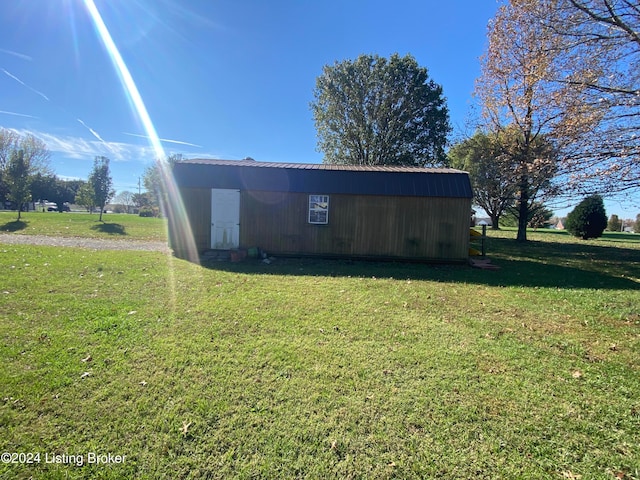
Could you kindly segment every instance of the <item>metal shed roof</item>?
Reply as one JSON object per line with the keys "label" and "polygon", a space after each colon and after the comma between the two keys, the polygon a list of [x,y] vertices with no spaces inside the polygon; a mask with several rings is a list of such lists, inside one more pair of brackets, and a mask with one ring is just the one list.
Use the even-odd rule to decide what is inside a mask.
{"label": "metal shed roof", "polygon": [[174,176],[178,185],[184,188],[222,188],[261,191],[274,191],[304,193],[443,197],[472,198],[472,192],[468,173],[459,170],[432,168],[385,166],[360,166],[317,164],[261,162],[253,160],[225,160],[191,159],[178,162],[174,167]]}

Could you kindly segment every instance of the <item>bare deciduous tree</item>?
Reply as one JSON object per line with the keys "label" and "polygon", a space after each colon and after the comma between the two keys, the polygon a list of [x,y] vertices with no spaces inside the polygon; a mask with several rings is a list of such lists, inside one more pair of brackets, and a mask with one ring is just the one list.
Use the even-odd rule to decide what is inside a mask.
{"label": "bare deciduous tree", "polygon": [[126,208],[126,213],[130,213],[131,207],[134,206],[134,194],[129,191],[122,191],[114,198],[114,202],[121,205]]}
{"label": "bare deciduous tree", "polygon": [[542,0],[541,3],[549,4],[552,8],[532,10],[545,35],[554,38],[554,54],[558,65],[550,80],[555,82],[593,111],[598,121],[596,125],[591,124],[589,135],[584,135],[567,150],[565,169],[571,176],[571,183],[582,187],[582,191],[608,193],[640,188],[640,4],[635,0]]}
{"label": "bare deciduous tree", "polygon": [[50,153],[45,143],[41,140],[31,134],[22,135],[18,132],[12,129],[0,128],[0,200],[10,194],[6,179],[6,170],[13,155],[20,151],[25,163],[28,167],[28,175],[40,174],[45,175],[52,175],[49,166]]}

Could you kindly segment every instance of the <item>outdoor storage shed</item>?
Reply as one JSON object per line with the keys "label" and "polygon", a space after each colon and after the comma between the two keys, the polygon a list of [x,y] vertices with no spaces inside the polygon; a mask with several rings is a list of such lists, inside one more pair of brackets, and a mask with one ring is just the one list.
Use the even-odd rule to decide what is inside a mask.
{"label": "outdoor storage shed", "polygon": [[[192,159],[180,161],[173,168],[174,177],[190,222],[196,247],[200,251],[212,249],[245,249],[257,247],[273,255],[398,259],[424,261],[459,262],[467,260],[472,192],[468,174],[459,170],[382,166],[350,166],[319,164],[271,163],[248,160],[237,161]],[[176,256],[183,257],[185,252],[176,251],[177,242],[172,242]],[[170,231],[170,242],[179,233]]]}

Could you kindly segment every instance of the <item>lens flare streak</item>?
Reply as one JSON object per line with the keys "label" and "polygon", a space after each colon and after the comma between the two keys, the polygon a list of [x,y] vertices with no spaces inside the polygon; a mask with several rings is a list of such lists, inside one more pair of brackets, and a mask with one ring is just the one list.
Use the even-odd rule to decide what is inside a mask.
{"label": "lens flare streak", "polygon": [[179,251],[181,256],[194,263],[199,263],[199,257],[193,237],[192,230],[185,212],[184,205],[172,175],[171,169],[165,159],[166,155],[135,82],[93,0],[84,0],[84,4],[92,20],[98,35],[110,58],[119,77],[126,94],[132,104],[134,112],[141,122],[156,156],[156,162],[163,180],[166,195],[168,199],[165,206],[165,214],[168,220],[170,237],[172,241],[174,250]]}

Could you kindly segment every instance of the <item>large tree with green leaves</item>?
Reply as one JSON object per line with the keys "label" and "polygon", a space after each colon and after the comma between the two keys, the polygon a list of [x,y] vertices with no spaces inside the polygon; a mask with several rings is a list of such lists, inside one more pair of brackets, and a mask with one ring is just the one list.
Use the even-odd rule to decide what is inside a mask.
{"label": "large tree with green leaves", "polygon": [[100,207],[100,214],[99,221],[102,221],[102,216],[105,206],[115,193],[112,187],[113,183],[111,177],[109,165],[110,161],[108,158],[101,156],[97,156],[94,161],[94,165],[88,181],[93,190],[95,206]]}
{"label": "large tree with green leaves", "polygon": [[527,150],[531,161],[524,161],[520,155],[523,141],[521,130],[515,126],[510,126],[494,132],[487,133],[479,131],[473,136],[454,145],[449,152],[451,165],[469,172],[474,192],[474,200],[477,205],[483,208],[492,220],[492,229],[498,229],[500,218],[507,211],[518,220],[523,213],[523,202],[526,209],[525,225],[530,225],[534,206],[538,205],[554,192],[552,180],[556,173],[555,148],[544,136],[540,135],[531,140]]}
{"label": "large tree with green leaves", "polygon": [[479,131],[472,136],[454,144],[448,153],[451,166],[469,172],[474,194],[474,203],[482,208],[492,220],[492,229],[499,229],[500,218],[513,203],[516,195],[516,190],[511,173],[512,159],[502,153],[496,136]]}
{"label": "large tree with green leaves", "polygon": [[398,165],[419,166],[443,164],[446,160],[445,148],[450,127],[448,110],[441,86],[430,79],[426,68],[420,67],[412,56],[394,54],[389,59],[374,55],[361,55],[355,60],[346,60],[323,67],[323,73],[317,78],[312,107],[318,138],[318,150],[324,154],[324,162],[334,164],[373,165]]}

